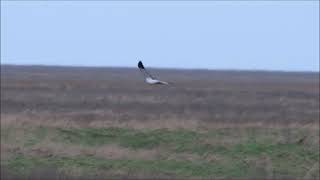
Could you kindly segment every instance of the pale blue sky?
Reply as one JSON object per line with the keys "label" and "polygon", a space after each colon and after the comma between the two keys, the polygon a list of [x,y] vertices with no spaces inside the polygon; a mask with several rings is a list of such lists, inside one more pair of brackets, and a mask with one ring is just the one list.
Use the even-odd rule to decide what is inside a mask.
{"label": "pale blue sky", "polygon": [[81,1],[40,2],[42,1],[19,2],[1,1],[1,64],[28,64],[106,66],[123,66],[132,67],[136,65],[138,59],[144,60],[146,66],[159,67],[182,68],[233,69],[303,71],[319,71],[319,2],[315,1],[302,2],[290,1],[258,1],[254,2],[246,1],[235,2],[209,1],[196,2],[192,1],[160,1],[156,2],[142,1],[133,2],[127,1],[116,2],[106,1],[85,2]]}

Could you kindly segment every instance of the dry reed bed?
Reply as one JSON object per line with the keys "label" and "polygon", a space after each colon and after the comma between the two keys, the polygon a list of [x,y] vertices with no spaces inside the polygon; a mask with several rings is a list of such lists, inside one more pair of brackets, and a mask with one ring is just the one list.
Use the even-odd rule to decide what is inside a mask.
{"label": "dry reed bed", "polygon": [[306,124],[319,123],[319,77],[317,73],[244,72],[222,71],[188,71],[160,70],[156,71],[165,79],[170,79],[174,82],[172,86],[159,86],[155,87],[144,84],[138,72],[133,69],[81,68],[35,67],[6,66],[1,65],[1,115],[13,116],[18,114],[30,116],[36,120],[44,118],[57,121],[62,120],[80,121],[85,123],[95,121],[101,122],[106,121],[116,121],[123,122],[132,120],[145,122],[152,121],[198,121],[211,124],[253,124],[258,123],[274,125]]}
{"label": "dry reed bed", "polygon": [[[77,157],[94,158],[110,160],[121,164],[123,159],[132,160],[129,164],[143,161],[142,165],[155,161],[166,164],[172,160],[186,162],[175,166],[182,168],[177,170],[183,177],[189,172],[184,170],[185,164],[196,169],[205,170],[198,176],[194,169],[188,169],[194,173],[187,177],[207,177],[210,173],[218,173],[212,168],[210,172],[198,164],[205,163],[222,165],[231,160],[241,164],[233,170],[241,168],[253,177],[274,178],[293,178],[295,173],[301,178],[310,178],[319,177],[317,163],[312,160],[302,160],[297,153],[305,152],[316,153],[313,149],[319,147],[319,73],[248,72],[189,70],[155,70],[160,77],[173,82],[173,86],[148,86],[142,82],[141,77],[135,69],[49,67],[34,66],[30,67],[1,65],[1,128],[5,133],[1,133],[1,160],[7,162],[19,155],[23,158],[18,162],[31,161],[22,157],[44,158],[44,161],[60,163],[59,158],[71,157],[67,162],[77,162]],[[60,141],[55,141],[54,137],[59,136],[58,129],[79,133],[83,133],[92,128],[104,132],[117,127],[121,130],[145,134],[147,139],[151,133],[160,131],[165,136],[177,132],[203,134],[213,134],[220,132],[224,136],[196,139],[188,143],[204,148],[187,147],[193,149],[180,152],[174,150],[175,146],[166,141],[151,149],[123,147],[116,142],[91,147],[78,144],[65,144]],[[248,154],[238,157],[212,152],[210,148],[214,147],[231,148],[249,148],[249,152],[255,152],[254,148],[266,147],[279,152],[282,159],[282,145],[294,148],[295,152],[288,152],[290,156],[285,160],[293,164],[281,170],[282,165],[272,154],[258,153],[258,157]],[[164,167],[163,172],[144,172],[118,168],[119,172],[114,169],[99,171],[100,176],[125,177],[181,177],[174,173],[163,173],[169,170]],[[47,133],[44,139],[38,138],[38,128],[44,129]],[[81,174],[82,169],[76,168],[69,170],[72,175]],[[294,170],[294,158],[298,159],[296,163],[302,167]],[[183,136],[180,140],[183,146],[188,137]],[[213,177],[226,177],[220,174]],[[67,138],[76,138],[70,134]],[[227,177],[236,177],[235,173]],[[78,162],[85,165],[87,161]],[[287,171],[288,175],[280,174]],[[53,173],[52,177],[59,176]]]}

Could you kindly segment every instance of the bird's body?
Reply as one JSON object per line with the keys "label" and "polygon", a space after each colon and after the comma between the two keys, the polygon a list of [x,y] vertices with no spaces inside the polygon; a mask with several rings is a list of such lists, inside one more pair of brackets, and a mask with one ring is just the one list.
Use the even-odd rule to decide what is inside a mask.
{"label": "bird's body", "polygon": [[150,78],[151,77],[147,77],[145,80],[146,83],[151,84],[159,84],[168,85],[168,83],[163,81],[158,80]]}
{"label": "bird's body", "polygon": [[138,66],[139,69],[143,75],[145,79],[145,82],[151,85],[169,85],[169,83],[162,81],[158,80],[151,75],[145,68],[141,61],[139,61]]}

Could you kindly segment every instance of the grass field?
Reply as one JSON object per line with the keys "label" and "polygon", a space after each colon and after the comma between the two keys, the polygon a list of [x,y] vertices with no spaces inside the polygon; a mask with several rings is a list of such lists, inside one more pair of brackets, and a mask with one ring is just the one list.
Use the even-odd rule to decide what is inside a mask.
{"label": "grass field", "polygon": [[162,79],[171,81],[173,86],[151,86],[144,84],[137,69],[123,68],[47,67],[37,66],[17,66],[1,65],[1,178],[21,177],[62,179],[67,177],[76,179],[83,178],[101,179],[116,178],[200,178],[245,179],[249,178],[272,179],[319,179],[319,73],[260,72],[238,71],[174,70],[153,69]]}

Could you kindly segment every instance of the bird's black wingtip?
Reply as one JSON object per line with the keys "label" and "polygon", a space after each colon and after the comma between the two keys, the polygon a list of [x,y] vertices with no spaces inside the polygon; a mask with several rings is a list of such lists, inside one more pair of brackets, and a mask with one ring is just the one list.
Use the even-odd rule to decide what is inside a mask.
{"label": "bird's black wingtip", "polygon": [[144,69],[144,67],[141,61],[138,62],[138,67],[142,69]]}

